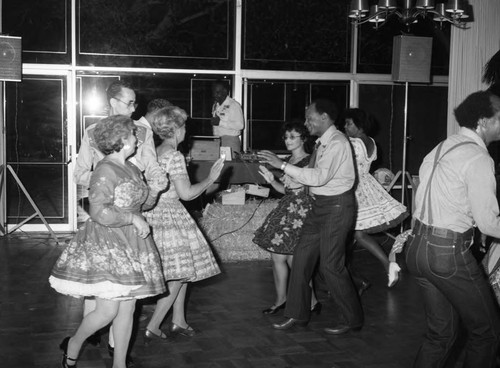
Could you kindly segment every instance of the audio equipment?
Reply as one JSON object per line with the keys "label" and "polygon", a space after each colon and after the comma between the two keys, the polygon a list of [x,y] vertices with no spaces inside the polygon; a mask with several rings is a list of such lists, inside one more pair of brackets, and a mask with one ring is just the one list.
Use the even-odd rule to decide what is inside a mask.
{"label": "audio equipment", "polygon": [[21,43],[21,37],[0,35],[0,81],[8,81],[21,82],[22,78],[22,67],[21,56],[22,52]]}
{"label": "audio equipment", "polygon": [[404,36],[395,36],[393,40],[392,78],[393,81],[400,82],[430,83],[430,73],[432,46],[432,37],[419,37],[402,35]]}

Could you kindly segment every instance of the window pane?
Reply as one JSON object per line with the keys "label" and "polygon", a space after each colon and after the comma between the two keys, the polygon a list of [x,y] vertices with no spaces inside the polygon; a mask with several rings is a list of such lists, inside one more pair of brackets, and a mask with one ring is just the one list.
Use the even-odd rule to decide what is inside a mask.
{"label": "window pane", "polygon": [[[24,164],[20,165],[12,165],[17,176],[40,211],[49,223],[68,223],[67,198],[67,183],[68,181],[66,165],[40,164]],[[24,219],[36,213],[36,212],[10,171],[7,172],[7,214],[9,223],[19,223]],[[37,217],[28,222],[31,224],[38,223],[42,223],[41,218]]]}
{"label": "window pane", "polygon": [[63,162],[65,158],[65,137],[66,133],[65,124],[65,100],[63,92],[63,81],[59,79],[45,78],[35,78],[25,77],[22,83],[6,83],[7,104],[6,115],[6,138],[8,143],[6,149],[7,161],[12,163],[23,162]]}
{"label": "window pane", "polygon": [[41,1],[37,0],[4,0],[2,3],[2,29],[5,34],[22,37],[23,63],[70,63],[70,58],[69,45],[70,39],[69,35],[70,29],[70,11],[69,6],[70,2],[65,0],[45,0]]}
{"label": "window pane", "polygon": [[232,68],[232,53],[234,0],[172,0],[168,1],[98,0],[78,0],[77,15],[79,26],[79,42],[78,65],[89,65],[143,67],[227,69]]}
{"label": "window pane", "polygon": [[[380,167],[388,168],[395,173],[402,169],[404,126],[404,113],[405,87],[401,85],[360,85],[359,92],[359,106],[374,117],[378,128],[377,133],[373,135],[378,147],[378,161],[371,167],[372,171]],[[436,87],[420,85],[410,85],[408,93],[408,109],[407,134],[409,138],[407,142],[407,155],[406,170],[413,175],[417,175],[421,163],[426,154],[431,151],[437,143],[446,138],[447,130],[447,97],[448,89],[444,87]]]}
{"label": "window pane", "polygon": [[328,98],[336,103],[340,111],[346,108],[349,95],[349,82],[343,82],[284,81],[254,81],[248,81],[249,89],[248,128],[249,132],[249,146],[252,150],[267,149],[279,152],[285,152],[286,148],[281,138],[281,129],[284,123],[290,121],[305,121],[305,110],[312,100],[319,98]]}
{"label": "window pane", "polygon": [[[189,117],[186,123],[187,137],[194,135],[212,135],[212,127],[210,123],[212,105],[213,103],[211,89],[212,82],[223,77],[215,75],[206,74],[203,79],[195,77],[191,74],[159,74],[151,73],[111,74],[105,75],[101,74],[97,75],[78,75],[78,93],[82,102],[78,105],[79,110],[77,115],[79,136],[81,137],[84,128],[106,116],[108,111],[106,95],[105,91],[111,82],[118,79],[124,79],[130,82],[135,91],[138,105],[132,117],[135,121],[147,113],[147,105],[152,99],[163,98],[182,108],[188,113]],[[187,147],[180,147],[184,152]],[[232,84],[228,78],[228,85]],[[187,145],[187,138],[183,145]]]}
{"label": "window pane", "polygon": [[349,24],[347,13],[349,4],[345,1],[303,0],[272,1],[264,0],[245,0],[243,11],[243,68],[252,69],[285,70],[308,70],[346,72],[349,70]]}

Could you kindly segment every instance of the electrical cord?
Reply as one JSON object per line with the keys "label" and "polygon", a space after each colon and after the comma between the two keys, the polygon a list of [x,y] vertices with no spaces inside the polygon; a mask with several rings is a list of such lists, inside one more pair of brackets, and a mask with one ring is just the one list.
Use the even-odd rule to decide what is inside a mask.
{"label": "electrical cord", "polygon": [[250,217],[239,227],[235,229],[228,232],[223,233],[213,239],[211,239],[212,242],[217,240],[224,236],[228,235],[237,231],[241,229],[247,225],[252,219],[255,215],[257,210],[260,206],[263,203],[264,199],[261,199],[255,209],[252,213]]}

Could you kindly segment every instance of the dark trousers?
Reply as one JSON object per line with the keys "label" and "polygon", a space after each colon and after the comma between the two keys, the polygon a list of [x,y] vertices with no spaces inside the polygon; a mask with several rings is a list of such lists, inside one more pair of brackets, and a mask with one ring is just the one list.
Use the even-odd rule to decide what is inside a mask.
{"label": "dark trousers", "polygon": [[309,283],[319,258],[319,269],[331,294],[333,302],[338,309],[339,323],[344,323],[350,326],[357,326],[363,324],[363,314],[359,298],[345,265],[346,239],[354,224],[355,212],[355,200],[353,191],[336,196],[315,196],[311,211],[304,222],[300,240],[294,251],[294,255],[288,290],[285,316],[308,321],[310,314],[311,288],[310,290]]}
{"label": "dark trousers", "polygon": [[409,271],[415,276],[423,295],[428,331],[417,355],[414,366],[424,368],[441,367],[445,365],[458,334],[459,322],[466,328],[468,339],[465,348],[465,358],[464,367],[494,367],[500,335],[500,324],[498,307],[484,273],[469,249],[472,238],[472,231],[462,234],[424,225],[417,220],[406,247],[406,260]]}

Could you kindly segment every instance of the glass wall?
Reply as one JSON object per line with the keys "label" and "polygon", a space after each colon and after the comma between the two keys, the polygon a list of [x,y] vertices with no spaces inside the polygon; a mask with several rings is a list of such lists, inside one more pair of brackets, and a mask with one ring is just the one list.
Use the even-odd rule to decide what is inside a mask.
{"label": "glass wall", "polygon": [[[368,23],[354,32],[347,16],[351,1],[297,0],[270,1],[258,0],[47,0],[3,0],[2,5],[2,33],[22,37],[23,82],[5,84],[6,161],[13,165],[52,223],[66,224],[69,230],[74,229],[75,191],[71,178],[73,167],[71,157],[76,157],[84,128],[107,115],[105,89],[113,79],[124,78],[129,79],[136,91],[138,107],[132,118],[144,116],[147,102],[153,98],[165,98],[185,109],[190,117],[187,125],[188,135],[212,135],[210,119],[212,102],[211,85],[216,79],[225,79],[230,87],[232,96],[242,104],[248,122],[242,136],[246,150],[269,149],[284,153],[280,130],[284,121],[304,119],[304,108],[316,97],[329,97],[336,101],[340,109],[357,105],[370,111],[384,124],[392,120],[389,131],[377,137],[383,165],[399,167],[401,154],[400,124],[395,120],[401,111],[402,87],[391,82],[392,38],[401,32],[433,37],[432,76],[446,76],[448,72],[449,48],[449,28],[441,29],[432,22],[418,22],[405,29],[396,21],[374,31]],[[410,143],[408,150],[409,170],[414,174],[423,153],[433,144],[420,138],[421,130],[413,131],[423,122],[434,121],[435,138],[446,132],[446,77],[441,85],[421,85],[410,87],[410,126],[412,137],[419,137],[419,144]],[[29,215],[30,210],[13,183],[8,182],[8,220],[15,222]],[[58,79],[54,74],[67,75]]]}
{"label": "glass wall", "polygon": [[[388,168],[395,173],[402,169],[404,134],[404,126],[405,86],[401,84],[394,85],[368,84],[361,84],[359,90],[359,107],[372,114],[376,123],[376,131],[373,137],[378,145],[378,161],[372,166],[372,170],[381,167]],[[407,138],[407,155],[406,170],[413,175],[418,175],[418,169],[425,155],[438,143],[447,136],[447,87],[430,86],[414,84],[409,84],[408,95]]]}
{"label": "glass wall", "polygon": [[281,138],[282,136],[281,128],[285,122],[297,120],[298,121],[305,121],[305,110],[312,100],[319,98],[327,98],[335,101],[340,110],[348,107],[349,91],[349,82],[333,82],[270,80],[249,80],[248,85],[249,95],[248,102],[249,106],[247,119],[249,134],[249,146],[250,150],[270,149],[279,153],[286,153],[286,148]]}
{"label": "glass wall", "polygon": [[[29,76],[24,75],[22,83],[6,83],[5,95],[7,103],[6,108],[6,163],[11,166],[16,174],[17,178],[9,172],[7,176],[6,187],[8,193],[7,210],[8,220],[14,223],[32,215],[35,211],[21,187],[24,186],[29,195],[36,204],[46,219],[53,223],[68,223],[68,209],[67,196],[68,174],[67,138],[66,99],[65,78]],[[41,222],[38,217],[34,222]]]}

